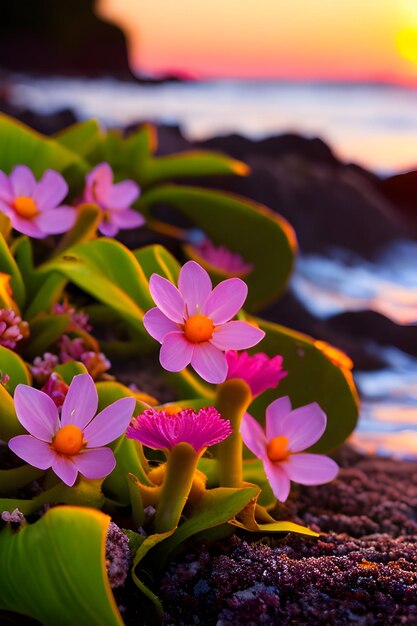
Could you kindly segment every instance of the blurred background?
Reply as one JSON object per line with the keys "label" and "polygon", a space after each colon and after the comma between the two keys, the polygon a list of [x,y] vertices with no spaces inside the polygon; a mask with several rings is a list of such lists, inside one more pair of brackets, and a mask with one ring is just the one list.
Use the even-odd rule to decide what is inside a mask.
{"label": "blurred background", "polygon": [[264,316],[329,342],[350,354],[356,366],[355,377],[363,399],[360,426],[353,439],[360,447],[386,454],[417,458],[417,170],[417,4],[416,0],[227,0],[96,0],[62,0],[13,0],[0,8],[0,111],[13,115],[44,133],[52,133],[77,120],[95,117],[105,126],[129,129],[146,120],[158,125],[159,155],[192,148],[217,149],[249,163],[252,173],[247,179],[217,179],[212,185],[249,196],[285,216],[296,229],[300,250],[295,275],[283,300],[264,312]]}

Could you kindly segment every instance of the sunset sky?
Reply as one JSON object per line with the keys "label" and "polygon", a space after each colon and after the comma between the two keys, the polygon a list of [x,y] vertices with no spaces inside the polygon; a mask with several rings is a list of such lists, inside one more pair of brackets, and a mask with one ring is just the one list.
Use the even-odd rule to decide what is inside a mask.
{"label": "sunset sky", "polygon": [[98,0],[97,10],[102,17],[121,26],[128,36],[133,69],[151,73],[182,72],[199,78],[214,77],[358,80],[384,80],[410,84],[417,84],[417,0]]}

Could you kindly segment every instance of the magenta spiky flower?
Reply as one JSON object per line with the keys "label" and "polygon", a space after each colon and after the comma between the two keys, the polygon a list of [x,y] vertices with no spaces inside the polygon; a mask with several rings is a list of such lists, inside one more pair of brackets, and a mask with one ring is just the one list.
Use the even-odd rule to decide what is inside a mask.
{"label": "magenta spiky flower", "polygon": [[209,274],[197,262],[189,261],[181,269],[178,281],[178,288],[162,276],[155,274],[151,276],[149,284],[151,294],[157,306],[146,312],[143,321],[145,328],[152,337],[161,343],[160,362],[163,368],[172,372],[180,371],[190,364],[203,379],[214,384],[224,382],[227,374],[227,362],[224,352],[230,349],[240,350],[249,348],[260,342],[265,335],[263,331],[246,322],[233,319],[243,305],[248,291],[247,285],[240,278],[231,278],[223,281],[213,288]]}
{"label": "magenta spiky flower", "polygon": [[89,479],[105,478],[114,469],[116,462],[113,452],[107,445],[116,439],[123,433],[130,421],[135,405],[134,398],[123,398],[114,402],[96,415],[98,404],[98,394],[92,378],[88,373],[74,376],[60,411],[48,394],[21,383],[16,388],[14,396],[16,415],[29,434],[13,437],[8,444],[11,450],[30,465],[43,470],[50,468],[66,485],[73,486],[79,473]]}
{"label": "magenta spiky flower", "polygon": [[59,409],[62,405],[68,392],[69,387],[58,373],[52,372],[44,386],[41,389],[41,391],[47,394],[54,402]]}
{"label": "magenta spiky flower", "polygon": [[97,204],[101,210],[101,220],[98,228],[101,233],[108,237],[114,237],[120,229],[130,229],[144,225],[145,219],[141,214],[130,207],[136,201],[140,194],[140,187],[132,180],[125,180],[116,184],[113,183],[113,173],[112,169],[108,163],[104,162],[97,165],[86,177],[86,184],[84,192],[84,201]]}
{"label": "magenta spiky flower", "polygon": [[72,227],[76,218],[76,211],[73,207],[61,204],[68,192],[68,186],[62,175],[53,170],[47,169],[44,173],[40,181],[36,181],[33,173],[30,168],[25,165],[16,165],[9,176],[0,170],[0,211],[10,218],[13,228],[19,232],[34,238],[44,238],[49,235],[63,233]]}
{"label": "magenta spiky flower", "polygon": [[232,430],[229,420],[223,419],[217,410],[213,406],[200,409],[197,413],[190,409],[186,409],[174,414],[148,409],[132,420],[126,433],[127,438],[135,439],[152,449],[170,450],[179,443],[189,443],[197,453],[207,447],[221,442],[231,434]]}
{"label": "magenta spiky flower", "polygon": [[229,350],[226,354],[228,367],[227,380],[239,378],[244,380],[249,386],[254,397],[257,396],[267,389],[275,388],[282,379],[287,376],[288,372],[282,368],[283,360],[282,356],[278,355],[272,358],[264,353],[257,353],[251,356],[246,352],[239,353],[233,350]]}
{"label": "magenta spiky flower", "polygon": [[10,349],[14,349],[19,341],[24,337],[22,325],[25,324],[27,328],[27,323],[22,321],[21,317],[14,312],[11,308],[0,309],[0,345]]}

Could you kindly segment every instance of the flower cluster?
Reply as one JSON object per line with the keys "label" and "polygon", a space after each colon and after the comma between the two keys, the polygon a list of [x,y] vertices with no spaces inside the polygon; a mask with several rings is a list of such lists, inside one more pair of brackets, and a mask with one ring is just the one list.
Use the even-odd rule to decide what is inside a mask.
{"label": "flower cluster", "polygon": [[28,336],[28,323],[21,320],[23,319],[10,308],[5,309],[0,309],[0,345],[13,350],[19,341]]}
{"label": "flower cluster", "polygon": [[[62,203],[68,194],[68,185],[60,173],[49,169],[45,171],[41,179],[37,181],[31,169],[25,165],[16,165],[9,176],[0,170],[0,211],[9,217],[13,228],[19,232],[40,240],[50,235],[65,233],[74,225],[77,215],[77,208]],[[86,183],[82,198],[83,202],[93,203],[100,208],[100,218],[99,229],[102,234],[112,237],[121,229],[132,228],[143,225],[145,220],[141,214],[129,207],[139,197],[140,189],[134,181],[128,179],[113,185],[113,171],[108,163],[100,163],[86,177]]]}

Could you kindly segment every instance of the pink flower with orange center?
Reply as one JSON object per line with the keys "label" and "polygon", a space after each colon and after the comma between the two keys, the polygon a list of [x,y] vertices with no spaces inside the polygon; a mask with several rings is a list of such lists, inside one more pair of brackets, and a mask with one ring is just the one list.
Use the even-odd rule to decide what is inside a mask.
{"label": "pink flower with orange center", "polygon": [[0,211],[9,217],[14,229],[31,237],[40,239],[52,234],[59,234],[65,232],[72,227],[76,218],[76,208],[61,204],[68,192],[68,186],[61,174],[53,170],[47,169],[38,183],[30,169],[25,165],[17,165],[8,177],[4,172],[0,171]]}
{"label": "pink flower with orange center", "polygon": [[144,225],[145,219],[141,214],[130,207],[140,195],[140,187],[132,180],[125,180],[116,184],[113,183],[113,173],[112,169],[108,163],[104,162],[96,166],[86,177],[86,183],[83,200],[85,202],[97,204],[101,210],[101,220],[98,228],[101,233],[108,237],[114,237],[120,229],[130,229]]}
{"label": "pink flower with orange center", "polygon": [[122,435],[130,421],[135,405],[135,398],[123,398],[109,405],[97,415],[98,397],[94,382],[89,374],[82,374],[74,377],[67,392],[60,411],[50,396],[43,392],[23,384],[17,385],[14,396],[15,409],[19,421],[30,434],[13,437],[8,443],[9,447],[15,454],[34,467],[44,470],[50,468],[66,485],[73,486],[79,473],[89,479],[103,478],[112,472],[116,464],[113,452],[107,445]]}
{"label": "pink flower with orange center", "polygon": [[262,461],[265,473],[268,479],[274,494],[279,501],[285,502],[290,492],[290,480],[305,485],[317,485],[328,482],[334,479],[338,472],[338,467],[334,460],[324,455],[303,452],[319,440],[326,428],[327,417],[316,402],[293,410],[288,397],[282,397],[271,403],[266,410],[266,433],[254,418],[246,413],[243,418],[240,430],[243,441],[253,454]]}
{"label": "pink flower with orange center", "polygon": [[146,313],[143,322],[150,335],[162,344],[160,352],[160,360],[162,367],[169,371],[176,372],[180,371],[190,364],[203,379],[214,384],[224,382],[227,374],[227,362],[224,352],[230,349],[239,350],[255,346],[266,335],[263,331],[243,321],[231,320],[242,307],[247,295],[247,286],[240,278],[232,278],[221,282],[213,290],[210,276],[200,265],[193,261],[188,261],[181,270],[177,288],[168,280],[156,274],[152,274],[149,285],[151,294],[157,306]]}

